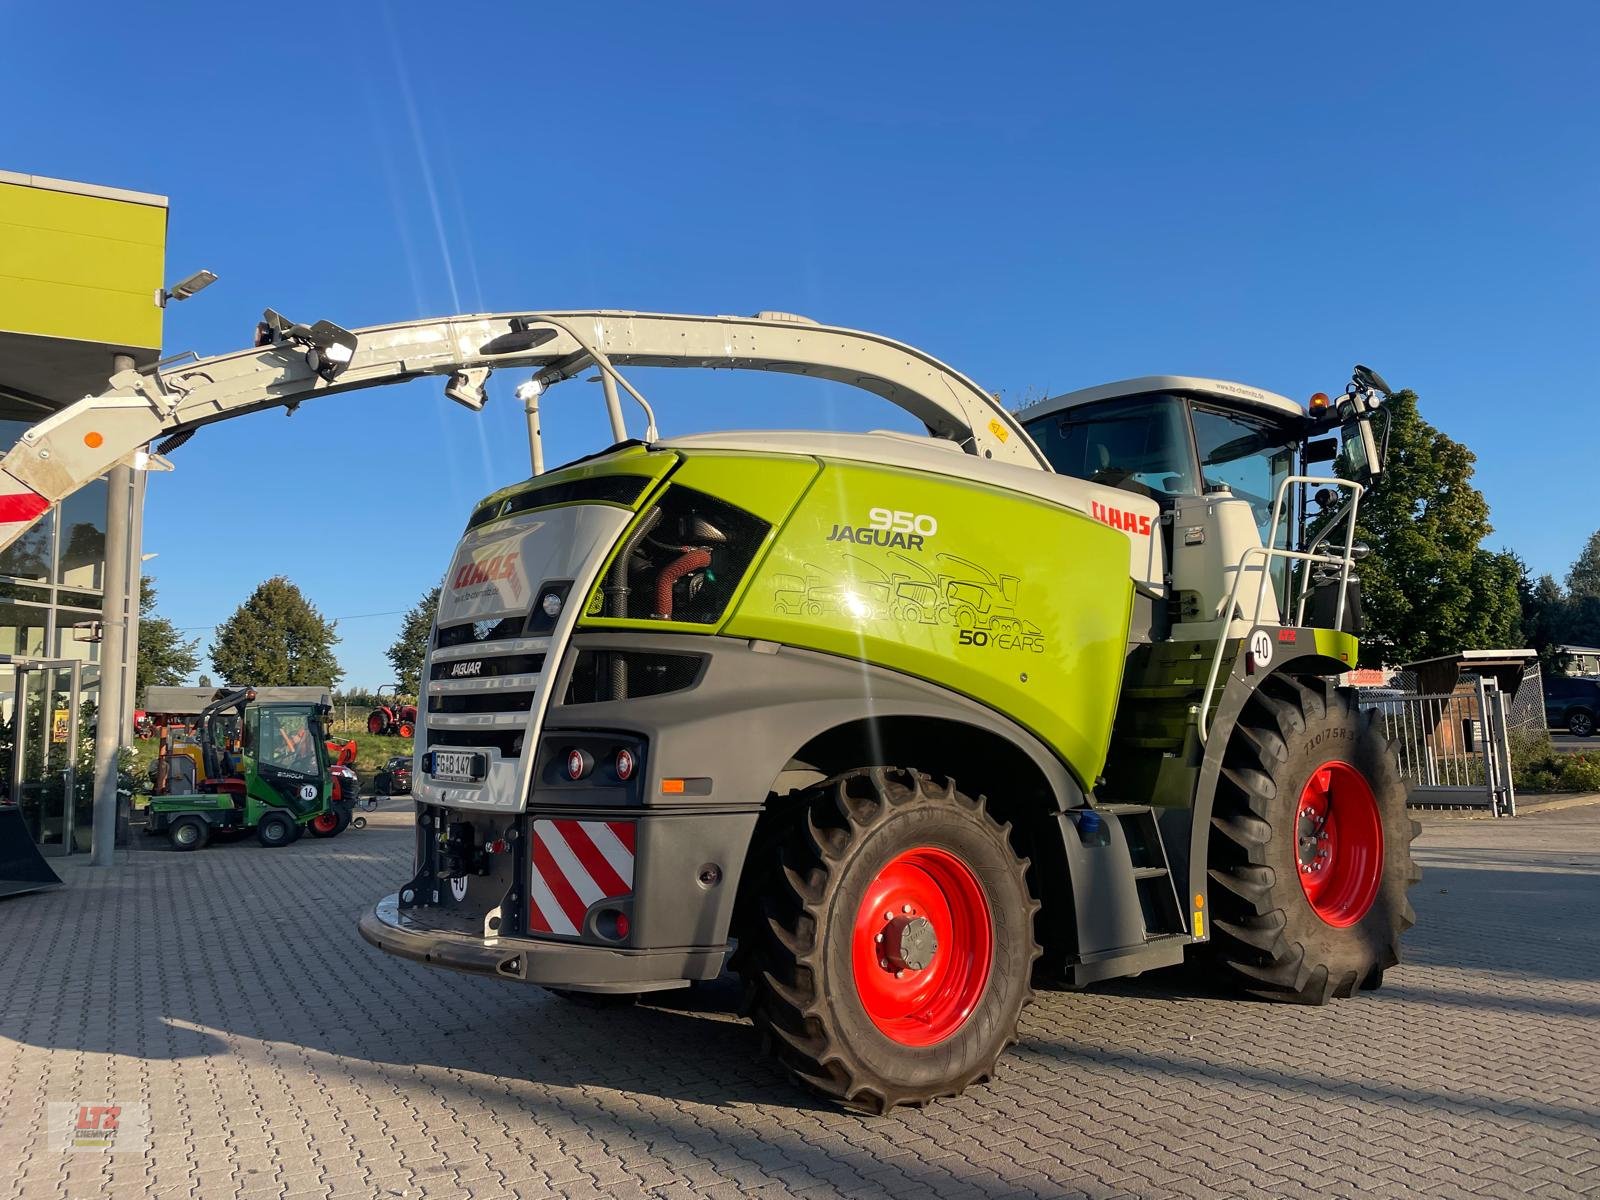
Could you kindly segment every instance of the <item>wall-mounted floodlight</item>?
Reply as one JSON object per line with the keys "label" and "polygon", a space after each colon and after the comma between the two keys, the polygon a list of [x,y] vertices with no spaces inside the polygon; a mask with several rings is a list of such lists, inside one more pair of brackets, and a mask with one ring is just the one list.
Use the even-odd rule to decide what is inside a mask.
{"label": "wall-mounted floodlight", "polygon": [[219,277],[210,270],[202,269],[183,279],[174,285],[159,290],[156,294],[156,302],[159,307],[165,308],[169,300],[181,301],[186,300],[216,282]]}

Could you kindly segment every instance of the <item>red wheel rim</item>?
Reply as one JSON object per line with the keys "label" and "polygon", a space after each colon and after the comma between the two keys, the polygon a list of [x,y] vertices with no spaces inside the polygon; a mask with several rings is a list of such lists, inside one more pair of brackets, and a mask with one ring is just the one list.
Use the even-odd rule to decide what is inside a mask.
{"label": "red wheel rim", "polygon": [[1297,868],[1301,886],[1311,907],[1324,922],[1335,927],[1347,927],[1360,921],[1370,909],[1376,897],[1383,866],[1383,832],[1377,804],[1370,785],[1358,769],[1342,761],[1329,761],[1315,769],[1301,792],[1295,823]]}
{"label": "red wheel rim", "polygon": [[315,831],[319,833],[327,833],[333,831],[337,826],[338,821],[336,815],[332,813],[322,813],[313,818],[312,825]]}
{"label": "red wheel rim", "polygon": [[857,991],[867,1014],[879,1031],[897,1043],[912,1046],[929,1046],[953,1035],[972,1014],[984,992],[990,970],[993,940],[989,903],[975,874],[959,857],[945,850],[922,846],[897,855],[874,877],[856,913],[852,937],[852,969]]}

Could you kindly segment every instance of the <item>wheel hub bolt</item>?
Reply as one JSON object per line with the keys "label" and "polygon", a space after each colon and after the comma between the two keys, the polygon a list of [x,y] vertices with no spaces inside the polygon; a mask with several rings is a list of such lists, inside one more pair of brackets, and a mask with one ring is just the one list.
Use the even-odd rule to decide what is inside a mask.
{"label": "wheel hub bolt", "polygon": [[932,962],[938,950],[937,937],[932,923],[923,917],[900,916],[892,919],[884,932],[882,946],[889,967],[895,971],[897,978],[902,978],[905,972],[916,972],[926,969]]}

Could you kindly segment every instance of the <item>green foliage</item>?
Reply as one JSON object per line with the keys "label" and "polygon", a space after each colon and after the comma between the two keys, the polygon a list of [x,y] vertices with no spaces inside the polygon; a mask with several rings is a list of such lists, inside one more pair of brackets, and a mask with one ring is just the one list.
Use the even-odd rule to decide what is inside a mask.
{"label": "green foliage", "polygon": [[213,666],[225,682],[253,686],[332,686],[343,674],[332,649],[338,638],[332,622],[325,620],[289,579],[280,576],[264,581],[217,631],[209,652]]}
{"label": "green foliage", "polygon": [[168,686],[182,684],[200,664],[199,639],[184,639],[169,619],[154,614],[157,593],[153,580],[142,576],[140,584],[138,648],[135,695],[141,702],[147,686]]}
{"label": "green foliage", "polygon": [[1521,565],[1514,555],[1489,551],[1480,544],[1491,531],[1487,501],[1471,483],[1476,456],[1420,417],[1416,395],[1408,390],[1397,393],[1388,403],[1392,421],[1386,475],[1361,503],[1358,538],[1373,547],[1360,569],[1367,629],[1363,636],[1363,660],[1370,665],[1398,664],[1475,648],[1504,647],[1521,641],[1522,607],[1517,596]]}
{"label": "green foliage", "polygon": [[431,629],[435,617],[441,589],[437,585],[421,597],[416,605],[406,613],[398,636],[393,644],[387,649],[386,654],[394,669],[400,694],[414,696],[419,694],[421,672]]}
{"label": "green foliage", "polygon": [[1600,600],[1600,531],[1595,531],[1588,539],[1584,547],[1570,569],[1566,581],[1566,591],[1571,601]]}
{"label": "green foliage", "polygon": [[1565,792],[1600,792],[1600,752],[1563,753],[1555,749],[1546,735],[1542,740],[1527,745],[1513,747],[1513,780],[1518,791],[1530,793]]}

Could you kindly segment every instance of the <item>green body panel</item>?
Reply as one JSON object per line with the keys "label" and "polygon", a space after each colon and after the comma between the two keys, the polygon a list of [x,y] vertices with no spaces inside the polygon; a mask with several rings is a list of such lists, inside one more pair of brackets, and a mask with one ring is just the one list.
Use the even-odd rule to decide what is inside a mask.
{"label": "green body panel", "polygon": [[[761,518],[772,527],[756,559],[757,564],[778,537],[784,523],[821,469],[816,459],[800,456],[698,451],[684,454],[678,469],[671,474],[669,485],[681,485],[719,498]],[[653,631],[675,631],[705,634],[724,630],[750,588],[755,574],[754,568],[745,575],[717,626],[677,621],[650,621],[647,627]],[[598,584],[588,603],[582,627],[596,629],[639,628],[640,622],[599,616],[601,598]],[[625,537],[620,539],[599,575],[603,582]]]}
{"label": "green body panel", "polygon": [[1124,664],[1132,600],[1126,536],[1075,511],[966,481],[894,468],[828,461],[762,558],[723,632],[857,658],[932,681],[985,704],[1037,734],[1089,787],[1104,764]]}
{"label": "green body panel", "polygon": [[1358,662],[1359,640],[1354,635],[1337,630],[1319,628],[1314,630],[1316,649],[1318,653],[1347,664],[1350,668],[1354,668]]}

